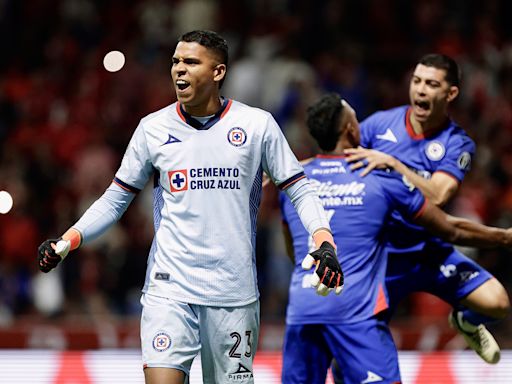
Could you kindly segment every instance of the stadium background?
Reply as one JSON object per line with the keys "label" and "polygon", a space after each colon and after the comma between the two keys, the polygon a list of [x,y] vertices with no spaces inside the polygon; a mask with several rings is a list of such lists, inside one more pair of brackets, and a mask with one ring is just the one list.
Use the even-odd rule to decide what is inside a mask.
{"label": "stadium background", "polygon": [[[116,226],[98,240],[74,253],[55,273],[39,274],[34,258],[40,241],[64,232],[108,186],[139,118],[176,100],[170,82],[170,61],[177,35],[192,29],[214,29],[229,39],[231,58],[223,95],[272,111],[300,159],[315,152],[304,125],[305,108],[322,92],[337,91],[354,106],[360,119],[377,110],[407,103],[408,80],[417,58],[428,52],[443,52],[455,58],[463,70],[462,93],[450,112],[477,142],[477,157],[449,211],[493,225],[512,227],[512,30],[509,19],[512,14],[512,3],[505,0],[416,0],[218,0],[107,0],[4,0],[0,4],[0,189],[13,194],[14,208],[0,217],[0,349],[0,382],[138,382],[142,379],[138,357],[138,333],[139,299],[152,232],[151,194],[144,190]],[[497,367],[486,366],[469,352],[460,352],[465,343],[447,327],[448,308],[434,297],[416,294],[403,304],[392,325],[405,371],[412,372],[408,382],[431,382],[416,372],[444,372],[435,382],[472,382],[459,376],[460,366],[470,369],[473,382],[512,382],[512,358],[508,353]],[[266,192],[259,217],[258,248],[258,270],[262,301],[262,327],[258,365],[278,369],[288,282],[291,265],[285,255],[274,189]],[[510,250],[466,250],[496,276],[511,293],[512,270]],[[109,74],[102,66],[103,55],[116,48],[127,56],[124,69]],[[508,319],[491,328],[502,348],[512,349],[512,322]],[[95,366],[91,361],[102,363],[110,378],[99,378],[91,373]],[[121,372],[137,372],[129,379],[120,379]],[[108,352],[66,352],[98,349]],[[117,358],[125,364],[107,363]]]}

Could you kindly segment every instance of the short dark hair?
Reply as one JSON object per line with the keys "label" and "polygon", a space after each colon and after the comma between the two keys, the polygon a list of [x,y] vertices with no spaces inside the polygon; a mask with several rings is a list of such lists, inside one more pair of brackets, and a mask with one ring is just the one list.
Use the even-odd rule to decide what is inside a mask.
{"label": "short dark hair", "polygon": [[330,93],[319,98],[321,99],[307,109],[307,124],[309,132],[323,151],[331,151],[335,149],[338,140],[341,133],[340,126],[340,119],[342,115],[343,107],[340,96],[335,93]]}
{"label": "short dark hair", "polygon": [[228,64],[228,48],[227,41],[221,36],[217,33],[213,31],[205,30],[193,30],[195,31],[188,32],[179,37],[178,41],[187,42],[195,42],[205,47],[206,48],[215,52],[219,59],[221,64]]}
{"label": "short dark hair", "polygon": [[[216,32],[207,30],[193,30],[195,31],[188,32],[179,37],[178,42],[195,42],[214,52],[218,58],[221,64],[225,64],[227,66],[229,57],[228,52],[228,45],[226,40]],[[226,76],[219,82],[219,88],[221,88],[224,82]]]}
{"label": "short dark hair", "polygon": [[426,66],[444,70],[446,71],[446,75],[445,80],[451,85],[459,87],[461,80],[461,72],[458,65],[455,60],[448,56],[443,54],[432,53],[424,56],[420,59],[418,63]]}

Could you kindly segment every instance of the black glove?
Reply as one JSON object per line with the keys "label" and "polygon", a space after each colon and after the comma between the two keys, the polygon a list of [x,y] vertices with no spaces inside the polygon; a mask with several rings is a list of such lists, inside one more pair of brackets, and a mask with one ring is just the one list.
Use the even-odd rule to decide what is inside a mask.
{"label": "black glove", "polygon": [[38,248],[38,264],[39,268],[42,272],[46,273],[50,271],[56,267],[63,258],[55,252],[54,248],[52,248],[51,244],[56,245],[62,238],[56,239],[49,239],[43,242]]}
{"label": "black glove", "polygon": [[328,293],[334,289],[336,294],[340,294],[344,285],[344,276],[337,258],[335,249],[331,243],[324,241],[319,248],[306,256],[302,263],[302,267],[305,269],[310,269],[314,263],[317,265],[315,272],[311,280],[311,285],[316,288],[317,293],[324,296],[328,295]]}

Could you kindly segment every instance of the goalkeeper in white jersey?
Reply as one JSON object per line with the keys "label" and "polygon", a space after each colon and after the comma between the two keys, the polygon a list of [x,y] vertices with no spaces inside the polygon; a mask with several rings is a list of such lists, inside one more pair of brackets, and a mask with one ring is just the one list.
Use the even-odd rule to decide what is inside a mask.
{"label": "goalkeeper in white jersey", "polygon": [[142,296],[141,341],[146,383],[187,383],[192,361],[200,352],[204,383],[253,383],[253,361],[258,339],[259,323],[259,296],[256,279],[255,256],[256,221],[262,189],[262,173],[266,172],[277,186],[289,195],[305,227],[313,237],[318,249],[307,258],[306,268],[316,264],[313,283],[323,296],[333,290],[339,293],[343,286],[343,275],[337,260],[335,248],[328,222],[321,204],[273,117],[269,113],[220,96],[220,88],[227,71],[228,51],[227,42],[213,31],[192,31],[181,36],[172,58],[172,79],[178,101],[142,119],[135,131],[112,183],[106,191],[62,237],[44,241],[38,249],[39,268],[44,272],[50,271],[72,250],[100,235],[119,219],[135,196],[151,178],[155,178],[154,197],[154,224],[155,234],[148,259],[146,278]]}

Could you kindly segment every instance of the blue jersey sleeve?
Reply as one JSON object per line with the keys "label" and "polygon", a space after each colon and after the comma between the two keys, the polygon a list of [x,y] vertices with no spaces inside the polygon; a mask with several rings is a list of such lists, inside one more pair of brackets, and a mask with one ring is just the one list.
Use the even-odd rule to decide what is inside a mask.
{"label": "blue jersey sleeve", "polygon": [[419,190],[406,180],[403,176],[396,172],[374,171],[380,178],[381,185],[384,193],[390,205],[399,212],[403,217],[412,218],[416,217],[423,208],[426,201],[424,195]]}
{"label": "blue jersey sleeve", "polygon": [[452,136],[446,150],[446,154],[438,168],[437,167],[436,172],[443,172],[448,174],[455,178],[460,182],[461,182],[471,167],[471,163],[475,152],[475,145],[472,139],[471,139],[465,134]]}
{"label": "blue jersey sleeve", "polygon": [[369,116],[364,120],[360,124],[360,145],[365,148],[371,149],[373,146],[373,139],[375,136],[375,132],[379,130],[380,125],[382,124],[382,120],[380,116],[382,112],[380,111]]}

